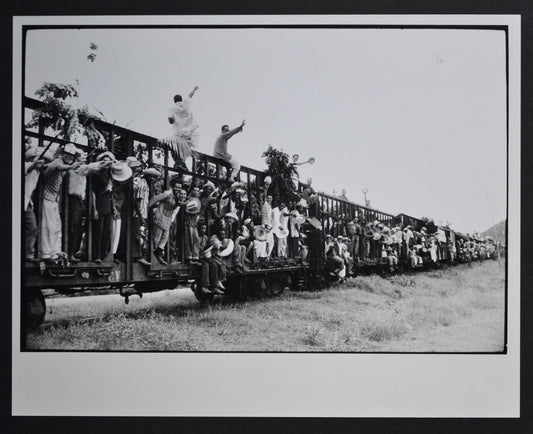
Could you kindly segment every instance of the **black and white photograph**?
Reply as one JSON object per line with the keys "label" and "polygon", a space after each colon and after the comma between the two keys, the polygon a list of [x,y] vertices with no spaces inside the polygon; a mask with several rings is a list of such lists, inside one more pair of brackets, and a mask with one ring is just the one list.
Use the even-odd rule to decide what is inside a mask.
{"label": "black and white photograph", "polygon": [[440,364],[456,370],[470,354],[492,363],[518,353],[515,313],[520,291],[510,269],[513,246],[510,238],[517,157],[516,114],[510,92],[515,83],[509,20],[370,20],[247,19],[155,19],[24,18],[16,24],[20,61],[14,95],[15,117],[13,130],[14,204],[14,239],[20,246],[14,252],[13,323],[13,335],[20,357],[85,358],[118,357],[121,364],[169,355],[186,364],[199,357],[208,369],[224,357],[238,357],[245,364],[260,356],[302,364],[317,357],[338,356],[343,363],[389,363],[391,357],[438,358]]}

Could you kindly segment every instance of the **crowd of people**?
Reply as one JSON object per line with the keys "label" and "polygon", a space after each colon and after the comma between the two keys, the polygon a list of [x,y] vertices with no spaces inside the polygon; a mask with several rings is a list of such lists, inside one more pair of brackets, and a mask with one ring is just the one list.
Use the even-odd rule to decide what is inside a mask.
{"label": "crowd of people", "polygon": [[444,228],[435,226],[430,234],[425,226],[417,230],[411,225],[389,224],[375,220],[368,221],[364,218],[357,218],[349,221],[338,219],[326,237],[324,250],[330,270],[333,274],[342,279],[354,274],[354,266],[360,262],[369,263],[379,262],[388,265],[391,271],[395,270],[399,264],[403,264],[411,268],[418,268],[423,266],[445,262],[451,264],[457,261],[465,262],[495,258],[501,245],[489,238],[482,238],[477,235],[457,239],[451,233],[447,235]]}
{"label": "crowd of people", "polygon": [[[53,263],[75,263],[91,259],[95,262],[114,261],[118,264],[125,259],[125,226],[121,223],[131,211],[131,258],[147,267],[155,261],[161,265],[177,262],[201,266],[201,291],[218,293],[224,290],[224,281],[229,270],[240,271],[275,260],[297,259],[305,263],[309,260],[310,246],[307,240],[324,230],[325,238],[323,257],[333,275],[341,280],[355,273],[355,265],[362,262],[384,262],[394,269],[400,263],[407,263],[412,267],[419,267],[428,262],[482,259],[494,255],[495,244],[483,239],[452,240],[441,227],[429,234],[424,226],[418,231],[410,225],[393,224],[361,216],[349,219],[347,215],[334,215],[324,210],[310,179],[288,196],[279,194],[270,176],[265,177],[261,185],[247,185],[239,181],[240,164],[228,151],[228,140],[244,129],[245,121],[234,130],[224,124],[214,146],[213,154],[228,164],[226,182],[192,174],[185,163],[188,158],[196,156],[194,143],[198,127],[190,111],[191,99],[198,89],[197,85],[186,100],[177,94],[168,118],[173,130],[172,136],[159,140],[171,153],[177,170],[169,171],[155,165],[150,167],[132,155],[121,161],[108,149],[93,149],[90,154],[70,143],[44,150],[27,140],[25,146],[25,254],[27,260],[40,260]],[[37,222],[34,203],[38,199],[41,212]],[[42,194],[34,194],[40,179]],[[340,199],[347,200],[344,188]],[[66,233],[68,237],[68,243],[61,242]],[[297,164],[298,157],[293,155],[293,165]]]}

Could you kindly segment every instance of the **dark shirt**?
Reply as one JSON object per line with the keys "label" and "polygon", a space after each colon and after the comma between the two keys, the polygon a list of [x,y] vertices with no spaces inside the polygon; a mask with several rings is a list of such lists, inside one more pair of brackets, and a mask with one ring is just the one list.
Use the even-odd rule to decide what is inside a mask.
{"label": "dark shirt", "polygon": [[104,171],[102,172],[98,172],[91,175],[93,192],[95,193],[95,207],[98,213],[102,215],[108,215],[113,213],[112,192],[108,187],[109,187],[110,178],[109,171]]}

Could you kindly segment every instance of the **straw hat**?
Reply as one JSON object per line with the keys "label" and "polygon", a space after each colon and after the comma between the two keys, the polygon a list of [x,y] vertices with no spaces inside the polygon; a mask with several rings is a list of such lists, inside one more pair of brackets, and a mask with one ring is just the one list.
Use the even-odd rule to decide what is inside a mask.
{"label": "straw hat", "polygon": [[304,215],[300,214],[295,217],[295,223],[298,224],[302,224],[306,221],[306,217]]}
{"label": "straw hat", "polygon": [[129,167],[133,168],[141,166],[143,164],[134,156],[128,156],[126,159],[126,163],[127,163]]}
{"label": "straw hat", "polygon": [[277,226],[274,230],[274,234],[275,234],[277,238],[285,238],[288,236],[289,232],[287,228]]}
{"label": "straw hat", "polygon": [[220,256],[222,257],[226,257],[230,255],[233,252],[234,248],[234,244],[233,240],[229,239],[227,239],[228,243],[226,247],[220,252]]}
{"label": "straw hat", "polygon": [[213,182],[209,181],[208,181],[204,184],[203,188],[209,187],[213,190],[215,190],[215,186]]}
{"label": "straw hat", "polygon": [[230,218],[235,220],[236,221],[240,220],[239,219],[238,217],[235,213],[231,212],[226,213],[223,217],[226,218]]}
{"label": "straw hat", "polygon": [[207,248],[201,252],[201,257],[206,258],[211,258],[212,254],[212,250],[214,246],[212,244],[211,246]]}
{"label": "straw hat", "polygon": [[256,240],[257,239],[259,241],[266,241],[267,237],[267,231],[264,226],[260,225],[256,226],[255,225],[253,233]]}
{"label": "straw hat", "polygon": [[132,175],[132,169],[124,162],[115,162],[111,167],[111,177],[116,181],[120,182],[128,180]]}
{"label": "straw hat", "polygon": [[244,189],[245,189],[245,185],[241,182],[235,181],[237,182],[233,182],[230,187],[231,190]]}
{"label": "straw hat", "polygon": [[78,152],[78,150],[75,145],[71,144],[73,143],[68,143],[63,147],[62,152],[63,154],[72,155],[72,156],[76,156]]}
{"label": "straw hat", "polygon": [[190,214],[196,214],[200,211],[201,207],[201,202],[198,198],[192,197],[186,202],[185,207],[186,212]]}
{"label": "straw hat", "polygon": [[145,174],[143,175],[148,175],[153,176],[159,178],[161,175],[161,173],[156,169],[152,167],[151,168],[147,168],[143,173]]}
{"label": "straw hat", "polygon": [[113,161],[115,161],[116,160],[114,155],[113,153],[109,151],[106,151],[100,154],[96,157],[96,161],[101,161],[103,158],[108,157]]}

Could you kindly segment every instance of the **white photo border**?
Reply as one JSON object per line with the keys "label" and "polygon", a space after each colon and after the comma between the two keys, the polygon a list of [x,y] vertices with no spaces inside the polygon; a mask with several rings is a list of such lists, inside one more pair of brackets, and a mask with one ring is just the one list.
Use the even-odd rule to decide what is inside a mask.
{"label": "white photo border", "polygon": [[[520,401],[520,57],[521,24],[519,15],[327,15],[241,16],[72,16],[13,17],[13,231],[12,414],[20,416],[194,416],[370,417],[519,417]],[[22,352],[20,346],[20,237],[21,229],[20,184],[22,65],[22,26],[27,25],[236,25],[241,24],[310,25],[341,24],[348,25],[507,26],[509,71],[508,245],[507,354],[357,354],[171,353]]]}

